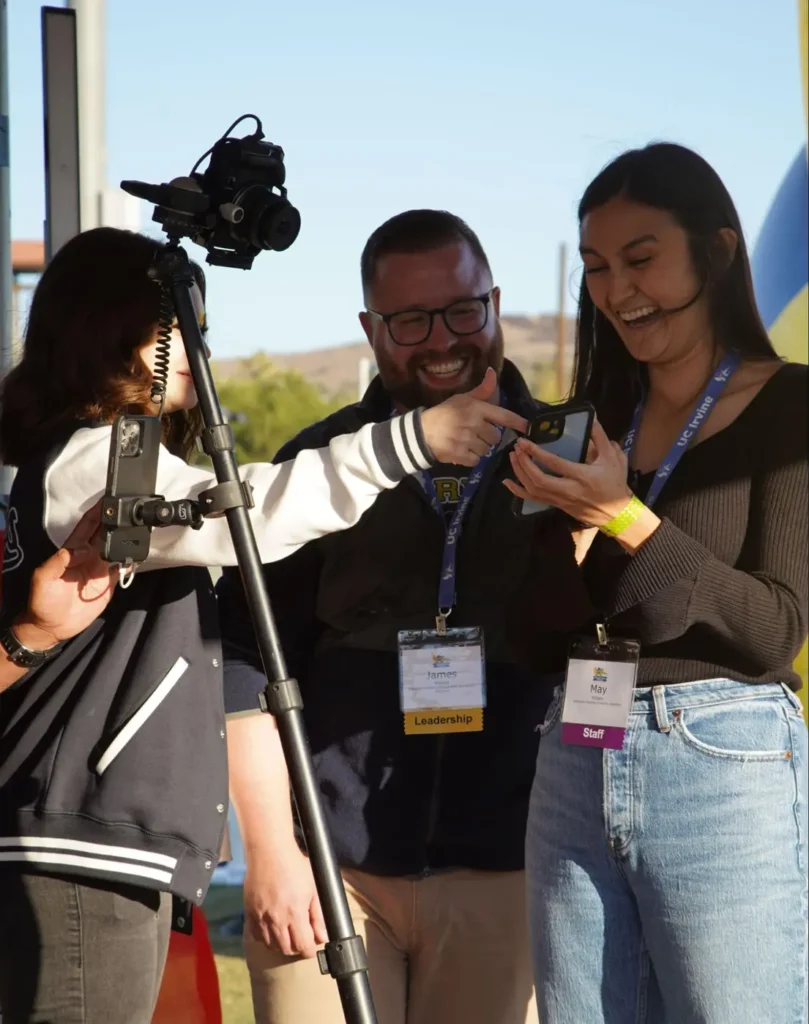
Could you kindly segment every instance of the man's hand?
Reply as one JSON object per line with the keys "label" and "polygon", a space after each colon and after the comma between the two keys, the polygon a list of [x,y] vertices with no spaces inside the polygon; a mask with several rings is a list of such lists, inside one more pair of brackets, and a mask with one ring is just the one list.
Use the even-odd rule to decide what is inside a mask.
{"label": "man's hand", "polygon": [[489,367],[481,384],[468,393],[454,396],[439,405],[424,411],[421,418],[422,427],[427,445],[438,462],[456,465],[473,466],[499,441],[501,433],[498,427],[508,427],[523,435],[527,431],[528,425],[525,419],[512,412],[490,402],[497,388],[497,374]]}
{"label": "man's hand", "polygon": [[244,845],[246,865],[244,888],[245,929],[257,940],[287,956],[313,957],[327,936],[309,860],[301,853],[295,838],[288,775],[275,719],[269,715],[257,713],[231,717],[226,725],[231,794]]}
{"label": "man's hand", "polygon": [[310,958],[315,956],[318,947],[327,941],[327,934],[309,860],[294,846],[281,856],[247,855],[247,868],[244,886],[245,925],[255,939],[279,950],[286,956],[299,955]]}
{"label": "man's hand", "polygon": [[77,635],[90,625],[108,605],[114,591],[117,569],[102,559],[99,553],[100,504],[83,516],[63,547],[35,570],[32,576],[28,606],[14,622],[14,631],[20,642],[32,650],[44,650]]}

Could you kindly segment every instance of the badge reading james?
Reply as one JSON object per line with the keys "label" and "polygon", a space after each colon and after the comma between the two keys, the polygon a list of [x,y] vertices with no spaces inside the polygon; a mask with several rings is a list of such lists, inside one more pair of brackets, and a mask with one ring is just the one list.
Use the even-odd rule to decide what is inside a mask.
{"label": "badge reading james", "polygon": [[479,627],[448,629],[442,634],[434,630],[412,630],[399,632],[400,690],[405,731],[407,735],[481,731],[483,727],[483,710],[485,706],[485,677],[483,636]]}

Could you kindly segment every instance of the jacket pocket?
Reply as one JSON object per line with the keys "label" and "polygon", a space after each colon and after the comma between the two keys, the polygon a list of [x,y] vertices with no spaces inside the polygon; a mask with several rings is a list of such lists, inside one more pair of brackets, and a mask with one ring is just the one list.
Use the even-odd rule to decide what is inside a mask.
{"label": "jacket pocket", "polygon": [[141,729],[176,685],[189,667],[188,662],[180,656],[166,675],[138,709],[115,734],[99,756],[94,768],[97,775],[101,776],[114,760]]}

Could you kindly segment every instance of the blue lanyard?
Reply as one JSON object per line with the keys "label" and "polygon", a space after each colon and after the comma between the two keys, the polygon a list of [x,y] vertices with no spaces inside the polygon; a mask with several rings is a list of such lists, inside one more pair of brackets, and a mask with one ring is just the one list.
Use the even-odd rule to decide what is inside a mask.
{"label": "blue lanyard", "polygon": [[[683,430],[657,471],[644,500],[644,504],[651,508],[685,452],[696,436],[740,363],[740,358],[736,355],[727,355],[713,374],[702,394],[698,400]],[[625,437],[622,446],[625,454],[630,458],[643,410],[643,399],[636,407],[630,428]]]}
{"label": "blue lanyard", "polygon": [[[442,561],[438,598],[439,614],[436,620],[439,634],[445,632],[446,620],[455,605],[457,544],[461,533],[464,517],[482,480],[485,469],[497,449],[496,444],[491,447],[486,455],[482,456],[467,480],[462,498],[448,525],[445,526],[446,535]],[[444,511],[438,497],[433,479],[428,473],[421,473],[422,484],[433,508],[445,523]]]}

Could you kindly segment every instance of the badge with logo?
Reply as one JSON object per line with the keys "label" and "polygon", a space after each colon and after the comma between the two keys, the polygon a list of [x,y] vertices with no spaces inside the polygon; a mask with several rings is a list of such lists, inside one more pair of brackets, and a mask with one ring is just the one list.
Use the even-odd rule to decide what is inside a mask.
{"label": "badge with logo", "polygon": [[399,632],[400,690],[405,732],[409,735],[481,731],[483,727],[483,710],[485,706],[485,669],[483,636],[480,627],[443,630],[407,630]]}
{"label": "badge with logo", "polygon": [[561,740],[565,743],[615,749],[622,747],[630,712],[637,675],[640,647],[636,641],[608,638],[604,627],[599,625],[596,638],[578,637],[572,641],[568,663],[561,721],[562,725]]}

